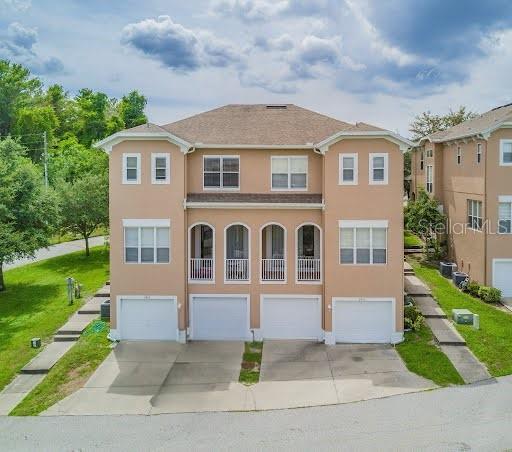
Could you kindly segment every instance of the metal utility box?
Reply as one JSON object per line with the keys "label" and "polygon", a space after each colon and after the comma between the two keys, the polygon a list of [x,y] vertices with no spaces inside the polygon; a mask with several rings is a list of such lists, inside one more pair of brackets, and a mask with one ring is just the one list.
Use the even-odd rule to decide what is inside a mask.
{"label": "metal utility box", "polygon": [[31,347],[34,348],[40,348],[41,346],[41,338],[36,338],[38,337],[31,339]]}
{"label": "metal utility box", "polygon": [[452,317],[454,321],[458,324],[467,324],[472,325],[473,323],[473,313],[470,311],[466,309],[453,309],[452,312]]}

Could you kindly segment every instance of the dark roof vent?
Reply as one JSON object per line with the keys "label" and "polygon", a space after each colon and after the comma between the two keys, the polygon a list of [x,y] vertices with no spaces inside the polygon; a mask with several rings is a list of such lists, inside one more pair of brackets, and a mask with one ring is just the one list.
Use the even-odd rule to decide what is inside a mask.
{"label": "dark roof vent", "polygon": [[490,111],[493,111],[503,108],[507,107],[512,106],[512,103],[507,103],[509,104],[502,105],[494,108]]}
{"label": "dark roof vent", "polygon": [[275,104],[271,105],[266,105],[266,109],[287,109],[287,105],[282,105]]}

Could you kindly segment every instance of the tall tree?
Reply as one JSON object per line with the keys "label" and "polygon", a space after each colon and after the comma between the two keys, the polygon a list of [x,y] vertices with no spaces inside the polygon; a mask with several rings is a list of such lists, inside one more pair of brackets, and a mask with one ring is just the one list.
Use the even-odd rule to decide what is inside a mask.
{"label": "tall tree", "polygon": [[75,99],[78,110],[78,118],[75,131],[77,137],[82,144],[89,146],[95,141],[107,136],[107,115],[109,104],[109,99],[106,94],[99,92],[94,92],[89,89],[81,89]]}
{"label": "tall tree", "polygon": [[84,238],[86,246],[86,255],[89,256],[89,238],[96,228],[108,225],[108,177],[104,174],[87,174],[82,177],[77,179],[72,183],[66,182],[62,182],[58,189],[60,197],[62,216],[62,227],[70,232],[78,234]]}
{"label": "tall tree", "polygon": [[78,118],[76,105],[61,85],[55,84],[48,87],[45,96],[45,104],[52,108],[58,120],[58,126],[55,131],[56,137],[60,139],[67,133],[72,132]]}
{"label": "tall tree", "polygon": [[135,90],[124,96],[123,96],[119,105],[120,112],[126,128],[130,128],[147,122],[147,118],[144,112],[147,102],[146,97]]}
{"label": "tall tree", "polygon": [[52,191],[44,187],[40,170],[31,160],[24,156],[24,148],[14,140],[8,138],[0,142],[0,291],[5,290],[3,271],[3,265],[17,258],[32,256],[37,249],[48,246],[51,235],[58,220],[58,203]]}
{"label": "tall tree", "polygon": [[0,136],[4,136],[10,133],[18,111],[22,108],[32,104],[34,97],[41,94],[41,83],[39,79],[31,77],[29,70],[21,65],[12,63],[6,60],[0,60]]}
{"label": "tall tree", "polygon": [[416,116],[410,126],[409,130],[413,135],[411,140],[417,140],[427,135],[450,128],[467,120],[476,117],[476,113],[467,110],[465,106],[460,106],[458,110],[454,111],[450,109],[449,113],[445,115],[439,115],[433,114],[429,111],[424,112]]}

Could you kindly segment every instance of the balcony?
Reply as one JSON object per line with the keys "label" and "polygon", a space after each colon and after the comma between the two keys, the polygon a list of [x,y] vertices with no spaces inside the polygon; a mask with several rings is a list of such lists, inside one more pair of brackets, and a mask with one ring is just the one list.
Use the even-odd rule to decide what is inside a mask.
{"label": "balcony", "polygon": [[321,268],[320,259],[302,257],[297,260],[297,280],[305,282],[312,282],[321,281]]}
{"label": "balcony", "polygon": [[226,249],[226,253],[224,273],[226,282],[245,282],[250,280],[249,244],[250,241],[248,228],[244,225],[240,224],[235,224],[226,228],[225,235]]}
{"label": "balcony", "polygon": [[305,224],[300,227],[297,232],[297,270],[296,277],[298,282],[320,282],[322,279],[321,270],[321,233],[319,228],[313,224]]}
{"label": "balcony", "polygon": [[285,281],[286,275],[286,261],[283,259],[261,259],[261,281]]}
{"label": "balcony", "polygon": [[213,274],[214,260],[211,258],[190,258],[189,275],[189,279],[196,281],[209,281],[213,280]]}
{"label": "balcony", "polygon": [[226,259],[225,264],[225,277],[226,281],[249,281],[249,259]]}
{"label": "balcony", "polygon": [[189,235],[190,256],[189,261],[189,267],[188,272],[190,281],[197,282],[206,282],[214,280],[214,270],[215,266],[214,255],[214,236],[213,229],[210,225],[204,224],[198,224],[191,227]]}

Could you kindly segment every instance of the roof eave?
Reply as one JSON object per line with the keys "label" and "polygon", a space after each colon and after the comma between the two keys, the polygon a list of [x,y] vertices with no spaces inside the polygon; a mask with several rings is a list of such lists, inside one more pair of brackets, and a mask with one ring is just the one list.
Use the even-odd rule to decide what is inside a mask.
{"label": "roof eave", "polygon": [[192,146],[191,144],[172,134],[167,132],[125,132],[121,131],[107,137],[93,144],[93,147],[102,149],[109,153],[112,151],[112,147],[124,141],[160,140],[168,141],[178,146],[183,153],[187,153]]}
{"label": "roof eave", "polygon": [[330,146],[335,143],[344,139],[363,139],[367,138],[374,139],[379,139],[379,138],[387,140],[397,144],[402,152],[406,151],[414,146],[413,142],[392,132],[382,130],[384,131],[345,131],[339,132],[329,137],[315,145],[324,155]]}

